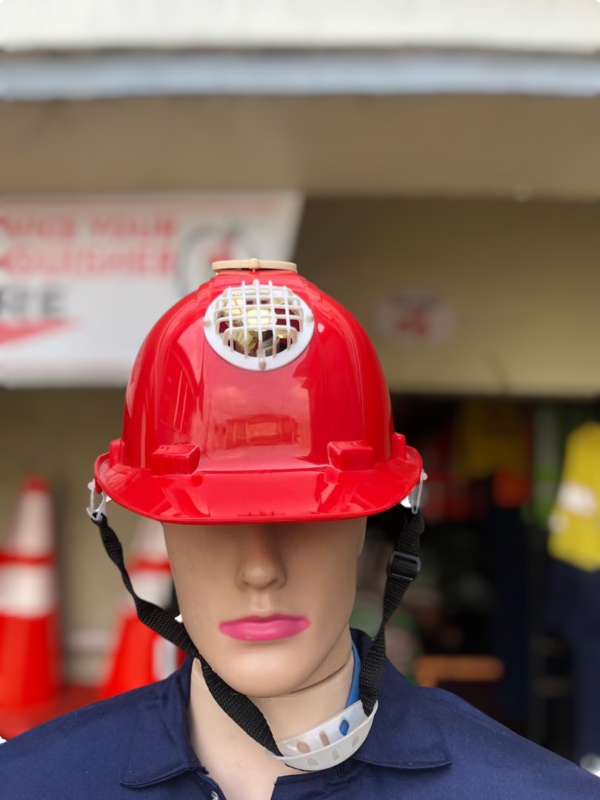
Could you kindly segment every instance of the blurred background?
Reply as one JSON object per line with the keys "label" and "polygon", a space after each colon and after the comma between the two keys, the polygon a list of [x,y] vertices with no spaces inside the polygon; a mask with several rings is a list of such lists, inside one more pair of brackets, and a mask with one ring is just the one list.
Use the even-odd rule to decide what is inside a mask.
{"label": "blurred background", "polygon": [[[257,257],[297,261],[300,273],[345,305],[361,322],[376,345],[392,394],[396,428],[422,453],[425,464],[423,570],[387,631],[389,656],[413,682],[450,689],[521,734],[600,774],[600,256],[600,99],[600,4],[594,0],[303,0],[168,0],[3,0],[0,11],[0,734],[7,738],[58,713],[170,673],[180,656],[135,623],[119,579],[86,515],[94,461],[120,433],[125,387],[137,349],[156,318],[208,277],[212,260]],[[176,610],[160,529],[111,506],[139,593]],[[352,623],[375,633],[388,554],[399,530],[397,510],[371,518]]]}

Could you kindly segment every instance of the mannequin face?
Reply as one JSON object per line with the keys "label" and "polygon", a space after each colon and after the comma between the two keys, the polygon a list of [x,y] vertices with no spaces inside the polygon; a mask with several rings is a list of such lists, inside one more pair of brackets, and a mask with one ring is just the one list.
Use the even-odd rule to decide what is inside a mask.
{"label": "mannequin face", "polygon": [[273,697],[286,694],[324,679],[343,666],[348,657],[348,622],[355,598],[356,563],[364,541],[366,518],[349,520],[255,525],[163,525],[180,607],[187,630],[198,649],[216,672],[237,691],[253,697]]}

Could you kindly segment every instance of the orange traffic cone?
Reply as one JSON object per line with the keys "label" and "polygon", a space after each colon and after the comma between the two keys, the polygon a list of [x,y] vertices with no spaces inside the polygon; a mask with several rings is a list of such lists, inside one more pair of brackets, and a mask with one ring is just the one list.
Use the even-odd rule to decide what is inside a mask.
{"label": "orange traffic cone", "polygon": [[[132,598],[127,594],[124,598],[118,629],[117,642],[111,661],[108,678],[101,691],[102,698],[106,698],[163,679],[169,675],[183,662],[184,654],[179,649],[159,636],[139,621]],[[127,568],[136,593],[142,598],[163,607],[168,606],[172,595],[172,577],[161,524],[153,520],[143,519],[140,523],[133,542],[131,558]]]}
{"label": "orange traffic cone", "polygon": [[60,685],[60,654],[56,565],[52,501],[47,482],[39,476],[31,476],[25,481],[3,546],[0,552],[0,711],[17,711],[50,701],[56,696]]}

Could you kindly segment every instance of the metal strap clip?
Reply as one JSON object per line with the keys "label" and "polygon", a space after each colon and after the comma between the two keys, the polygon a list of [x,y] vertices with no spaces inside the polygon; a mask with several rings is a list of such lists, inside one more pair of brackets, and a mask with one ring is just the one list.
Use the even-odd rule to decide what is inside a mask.
{"label": "metal strap clip", "polygon": [[423,485],[428,476],[423,470],[422,470],[419,482],[408,496],[401,501],[401,505],[408,508],[411,508],[413,514],[417,513],[420,507]]}
{"label": "metal strap clip", "polygon": [[101,494],[101,501],[98,507],[94,509],[96,490],[95,492],[96,484],[95,478],[88,485],[88,489],[90,489],[90,505],[86,509],[88,514],[94,522],[99,523],[101,515],[107,518],[107,507],[106,509],[107,502],[111,499],[103,490]]}

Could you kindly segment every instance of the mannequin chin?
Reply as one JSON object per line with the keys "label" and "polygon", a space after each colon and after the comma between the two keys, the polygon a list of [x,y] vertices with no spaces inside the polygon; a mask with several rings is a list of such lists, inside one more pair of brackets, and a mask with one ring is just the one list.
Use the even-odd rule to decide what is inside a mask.
{"label": "mannequin chin", "polygon": [[254,698],[279,697],[316,684],[334,674],[347,663],[351,646],[348,624],[355,598],[356,562],[364,542],[366,518],[348,520],[246,525],[163,525],[180,608],[186,628],[197,648],[215,671],[235,690]]}

